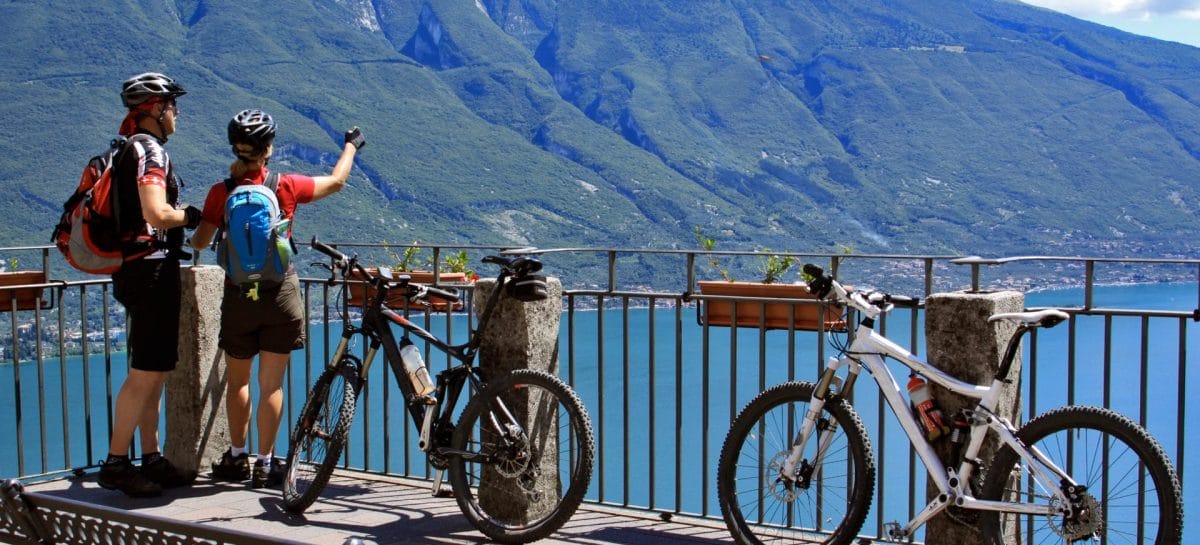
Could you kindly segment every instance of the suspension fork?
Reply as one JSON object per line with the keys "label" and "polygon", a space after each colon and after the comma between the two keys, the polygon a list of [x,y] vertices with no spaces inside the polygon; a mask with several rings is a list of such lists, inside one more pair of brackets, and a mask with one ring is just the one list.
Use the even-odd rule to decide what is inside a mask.
{"label": "suspension fork", "polygon": [[[839,395],[843,392],[851,391],[862,367],[852,360],[840,360],[836,358],[830,358],[824,371],[813,392],[812,398],[799,430],[792,444],[791,450],[781,469],[781,477],[789,481],[795,480],[796,466],[801,463],[805,447],[814,430],[819,431],[817,449],[808,467],[819,468],[837,430],[837,422],[821,420],[821,414],[827,399],[832,395]],[[851,364],[848,374],[844,382],[836,376],[837,371],[846,363]]]}

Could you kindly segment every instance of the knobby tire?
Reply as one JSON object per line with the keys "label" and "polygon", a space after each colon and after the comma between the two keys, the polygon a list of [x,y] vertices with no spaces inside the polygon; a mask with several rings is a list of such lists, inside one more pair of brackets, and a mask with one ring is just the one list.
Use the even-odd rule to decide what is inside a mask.
{"label": "knobby tire", "polygon": [[[560,528],[577,510],[590,483],[594,456],[594,436],[590,419],[579,396],[557,377],[536,370],[518,370],[496,377],[466,405],[452,439],[452,448],[471,455],[450,457],[449,477],[457,501],[466,518],[483,534],[500,543],[526,543],[546,537]],[[497,400],[515,417],[524,431],[514,444],[504,444],[490,426],[493,421],[508,421]]]}
{"label": "knobby tire", "polygon": [[336,365],[325,369],[314,384],[290,439],[287,460],[287,473],[283,485],[283,498],[285,507],[289,512],[301,514],[316,501],[328,482],[343,451],[355,413],[359,377],[357,367],[350,362],[344,361]]}
{"label": "knobby tire", "polygon": [[[991,545],[1010,543],[1070,543],[1076,540],[1114,545],[1137,544],[1178,545],[1181,541],[1183,509],[1180,483],[1169,459],[1157,441],[1131,419],[1110,410],[1096,407],[1073,406],[1054,410],[1031,420],[1016,433],[1024,445],[1035,447],[1080,484],[1086,486],[1091,509],[1084,509],[1074,522],[1059,516],[983,512],[980,520],[985,542]],[[1010,447],[999,450],[988,467],[980,498],[988,500],[1020,501],[1044,504],[1053,502],[1047,489],[1032,482],[1025,462]],[[1006,530],[1017,535],[1004,540]]]}
{"label": "knobby tire", "polygon": [[[725,522],[735,540],[743,545],[806,543],[847,544],[855,538],[869,511],[875,484],[875,466],[867,434],[858,415],[844,399],[835,394],[825,401],[820,420],[837,426],[833,440],[820,467],[812,471],[810,485],[789,487],[777,477],[809,407],[815,385],[805,381],[778,385],[761,393],[744,408],[734,421],[722,447],[718,468],[718,497]],[[808,441],[802,459],[806,463],[814,458],[818,440],[819,426]]]}

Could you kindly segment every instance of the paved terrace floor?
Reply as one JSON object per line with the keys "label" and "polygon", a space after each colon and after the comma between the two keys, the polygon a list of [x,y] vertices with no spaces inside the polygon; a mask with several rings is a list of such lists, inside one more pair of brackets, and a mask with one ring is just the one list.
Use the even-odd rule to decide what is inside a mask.
{"label": "paved terrace floor", "polygon": [[[366,538],[380,545],[407,544],[471,545],[490,542],[466,521],[452,497],[432,497],[429,482],[338,471],[320,498],[302,517],[284,512],[279,490],[249,488],[247,484],[212,481],[202,475],[192,487],[167,490],[160,498],[136,499],[98,487],[94,472],[78,480],[63,479],[26,484],[26,490],[136,512],[314,544],[341,545],[350,537]],[[667,545],[726,544],[733,542],[724,526],[718,521],[676,516],[665,522],[657,513],[584,504],[561,530],[538,544],[586,544]]]}

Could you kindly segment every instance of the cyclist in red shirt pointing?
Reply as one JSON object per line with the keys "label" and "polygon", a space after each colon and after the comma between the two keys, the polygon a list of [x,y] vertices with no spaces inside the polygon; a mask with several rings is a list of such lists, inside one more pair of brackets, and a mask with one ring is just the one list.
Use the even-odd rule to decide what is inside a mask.
{"label": "cyclist in red shirt pointing", "polygon": [[[273,464],[273,450],[282,412],[282,379],[292,351],[304,347],[303,310],[298,275],[290,264],[284,280],[280,285],[255,289],[252,298],[227,280],[223,298],[219,345],[225,352],[228,379],[226,404],[231,446],[213,466],[213,478],[237,481],[251,480],[251,487],[277,486],[282,481],[283,469]],[[272,152],[277,127],[271,116],[261,110],[251,109],[237,113],[228,125],[228,138],[236,159],[230,167],[231,187],[251,184],[264,185],[270,174],[267,166]],[[275,192],[280,210],[285,219],[292,219],[298,204],[317,201],[341,190],[345,185],[357,150],[365,144],[361,131],[356,127],[346,132],[342,152],[330,175],[311,177],[299,174],[279,175]],[[212,186],[206,199],[200,224],[192,238],[192,246],[198,250],[210,245],[216,231],[224,222],[226,200],[230,190],[223,180]],[[258,384],[260,404],[257,412],[258,448],[252,472],[246,442],[252,408],[249,387],[251,365],[256,354],[259,358]]]}

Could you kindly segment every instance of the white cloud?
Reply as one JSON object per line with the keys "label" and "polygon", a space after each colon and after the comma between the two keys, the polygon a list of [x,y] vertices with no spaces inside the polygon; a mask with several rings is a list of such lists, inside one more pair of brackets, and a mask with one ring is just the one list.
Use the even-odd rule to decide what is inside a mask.
{"label": "white cloud", "polygon": [[1071,15],[1083,17],[1102,16],[1121,16],[1133,19],[1147,19],[1158,15],[1169,16],[1173,15],[1194,19],[1200,19],[1200,0],[1022,0],[1026,3],[1043,7]]}
{"label": "white cloud", "polygon": [[1200,0],[1020,0],[1027,4],[1043,7],[1075,17],[1137,34],[1200,47]]}

